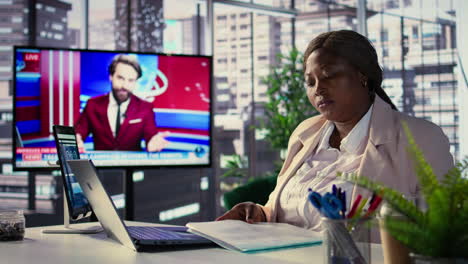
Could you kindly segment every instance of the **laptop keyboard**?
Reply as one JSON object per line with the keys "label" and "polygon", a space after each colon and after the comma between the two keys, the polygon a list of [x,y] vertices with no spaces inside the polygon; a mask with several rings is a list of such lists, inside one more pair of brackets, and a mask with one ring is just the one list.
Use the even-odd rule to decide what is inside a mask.
{"label": "laptop keyboard", "polygon": [[183,235],[185,234],[172,231],[167,231],[156,228],[158,227],[140,226],[128,226],[127,228],[131,236],[132,237],[139,240],[187,240],[191,237],[194,238],[191,236],[185,236]]}

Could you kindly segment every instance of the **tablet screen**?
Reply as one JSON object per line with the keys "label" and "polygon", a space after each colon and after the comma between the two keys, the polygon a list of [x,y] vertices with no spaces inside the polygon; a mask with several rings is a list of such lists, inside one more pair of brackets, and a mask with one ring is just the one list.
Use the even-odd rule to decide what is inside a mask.
{"label": "tablet screen", "polygon": [[84,194],[71,169],[66,161],[69,160],[80,159],[79,149],[77,144],[75,132],[73,127],[60,126],[56,125],[53,128],[56,145],[62,176],[64,188],[66,195],[70,217],[75,220],[81,218],[91,211],[91,208]]}

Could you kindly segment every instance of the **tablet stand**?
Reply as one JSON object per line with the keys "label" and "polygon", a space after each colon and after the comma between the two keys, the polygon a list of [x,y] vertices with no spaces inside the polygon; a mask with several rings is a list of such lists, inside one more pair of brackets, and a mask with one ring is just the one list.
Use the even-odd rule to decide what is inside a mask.
{"label": "tablet stand", "polygon": [[[93,234],[98,233],[103,231],[103,228],[100,226],[94,226],[87,228],[81,229],[75,228],[71,226],[68,208],[68,204],[66,198],[65,189],[63,193],[64,207],[64,226],[62,227],[58,227],[52,228],[42,229],[42,233],[51,234]],[[88,214],[82,217],[82,218],[91,216]]]}
{"label": "tablet stand", "polygon": [[134,189],[133,174],[134,170],[130,168],[125,169],[124,182],[125,204],[124,217],[125,220],[130,220],[130,221],[134,220]]}

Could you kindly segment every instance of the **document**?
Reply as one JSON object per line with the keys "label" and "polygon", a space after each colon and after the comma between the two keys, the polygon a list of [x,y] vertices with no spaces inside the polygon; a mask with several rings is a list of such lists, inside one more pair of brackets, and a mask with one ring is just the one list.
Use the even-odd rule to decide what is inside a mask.
{"label": "document", "polygon": [[237,220],[222,220],[224,221],[202,222],[192,222],[187,224],[188,231],[206,238],[227,249],[248,253],[257,251],[299,247],[303,246],[318,245],[322,243],[322,237],[320,233],[315,232],[288,224],[282,223],[276,223],[262,222],[251,224]]}

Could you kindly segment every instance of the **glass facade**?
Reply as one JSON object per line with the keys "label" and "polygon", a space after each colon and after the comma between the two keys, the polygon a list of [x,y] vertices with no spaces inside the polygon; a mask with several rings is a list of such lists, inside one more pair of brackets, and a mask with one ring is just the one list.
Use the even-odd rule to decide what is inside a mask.
{"label": "glass facade", "polygon": [[458,125],[459,108],[457,104],[457,68],[456,19],[453,1],[443,1],[430,0],[426,1],[405,1],[401,2],[383,1],[369,1],[368,6],[369,13],[374,14],[367,19],[368,35],[378,52],[379,58],[384,71],[384,78],[383,87],[400,110],[408,114],[430,120],[441,127],[449,139],[452,153],[456,159],[461,159],[459,149],[461,132]]}
{"label": "glass facade", "polygon": [[[273,161],[279,159],[279,153],[271,148],[262,136],[262,131],[255,128],[264,114],[264,104],[267,100],[267,86],[261,81],[277,63],[276,54],[286,53],[296,46],[302,52],[310,40],[322,32],[341,29],[358,30],[357,9],[366,8],[367,35],[377,50],[384,73],[383,87],[400,110],[411,115],[428,119],[441,127],[450,140],[451,151],[456,159],[460,159],[460,142],[468,140],[459,125],[460,115],[457,93],[460,70],[458,59],[457,39],[466,36],[457,36],[457,12],[454,0],[367,0],[367,7],[360,7],[357,0],[261,0],[233,2],[213,1],[213,6],[208,6],[207,2],[192,0],[175,1],[165,0],[104,0],[100,1],[30,0],[0,0],[0,103],[1,118],[0,151],[2,163],[9,163],[11,139],[11,86],[12,45],[34,45],[79,48],[213,55],[214,82],[213,91],[214,119],[213,130],[215,150],[212,169],[193,170],[199,176],[187,180],[190,185],[195,181],[203,181],[205,186],[200,193],[211,193],[207,196],[201,195],[199,217],[205,220],[220,213],[219,198],[221,193],[219,177],[226,171],[225,164],[233,155],[240,155],[246,163],[248,175],[257,177],[274,168]],[[186,198],[176,202],[163,202],[162,206],[151,205],[150,216],[141,216],[141,220],[150,220],[160,213],[190,204]],[[157,178],[152,171],[147,171],[144,180],[157,185]],[[295,11],[297,16],[286,16],[281,10]],[[213,17],[209,18],[211,7],[213,11]]]}

